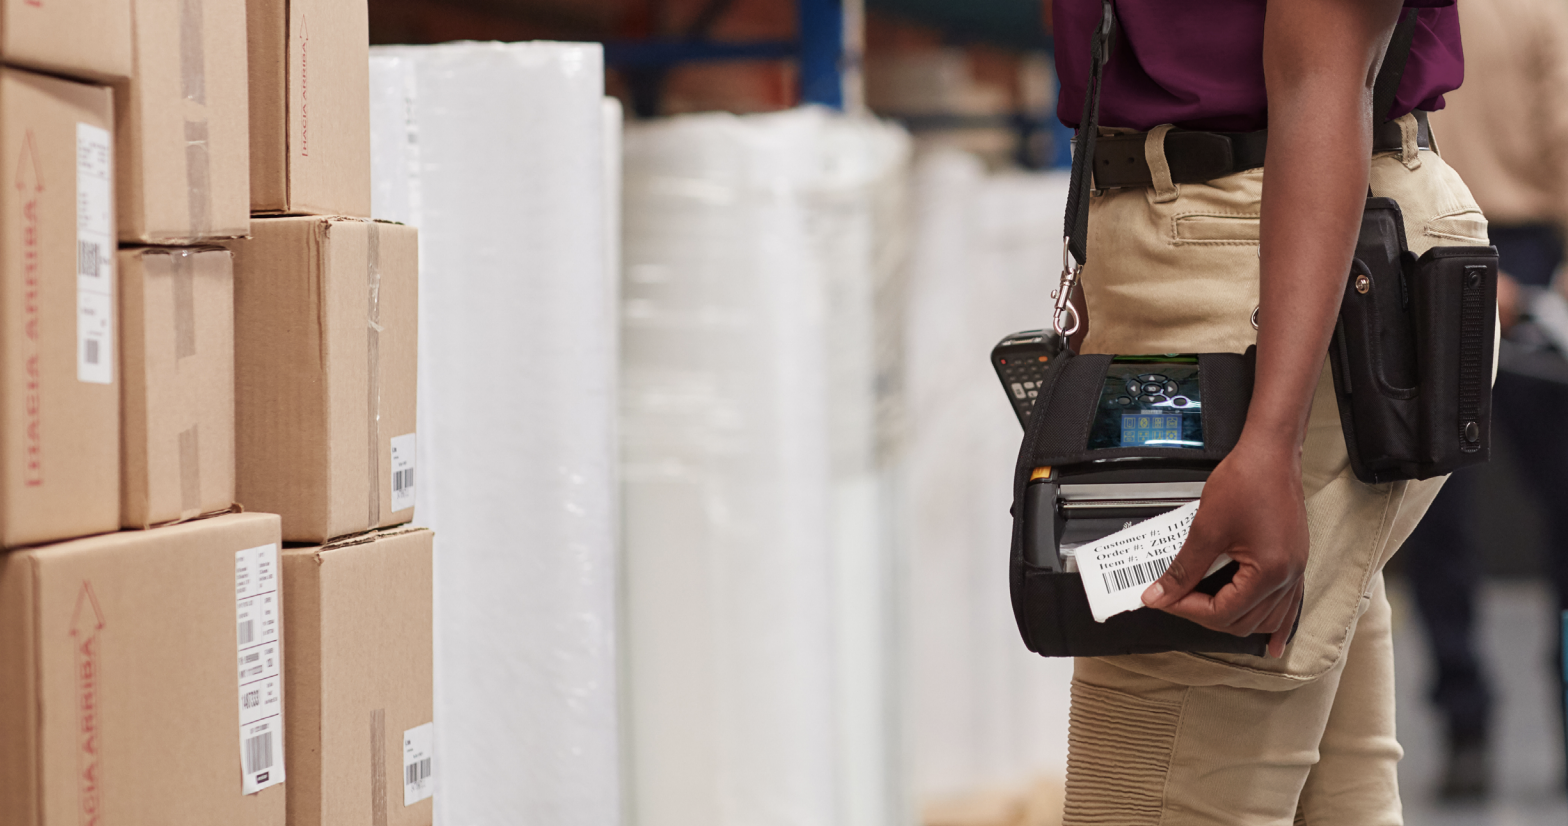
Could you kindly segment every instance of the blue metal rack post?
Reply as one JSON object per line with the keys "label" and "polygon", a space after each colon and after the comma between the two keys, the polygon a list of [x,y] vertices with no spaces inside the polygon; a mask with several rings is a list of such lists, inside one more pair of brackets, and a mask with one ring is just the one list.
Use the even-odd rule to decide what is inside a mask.
{"label": "blue metal rack post", "polygon": [[843,0],[797,0],[800,44],[800,85],[802,102],[842,109],[844,105],[844,13]]}

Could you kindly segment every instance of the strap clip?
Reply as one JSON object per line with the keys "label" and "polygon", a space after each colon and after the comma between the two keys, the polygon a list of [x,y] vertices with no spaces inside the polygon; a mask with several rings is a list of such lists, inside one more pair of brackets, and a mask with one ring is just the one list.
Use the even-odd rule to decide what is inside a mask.
{"label": "strap clip", "polygon": [[1059,287],[1051,294],[1054,301],[1052,324],[1056,333],[1065,339],[1076,333],[1080,326],[1081,321],[1077,310],[1071,303],[1070,299],[1082,270],[1082,264],[1074,260],[1069,249],[1069,239],[1064,237],[1063,256],[1063,267]]}

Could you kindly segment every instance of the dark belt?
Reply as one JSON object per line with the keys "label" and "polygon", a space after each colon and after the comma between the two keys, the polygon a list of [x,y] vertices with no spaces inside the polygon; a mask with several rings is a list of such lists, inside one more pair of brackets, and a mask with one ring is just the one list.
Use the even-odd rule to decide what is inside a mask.
{"label": "dark belt", "polygon": [[[1213,132],[1172,129],[1165,135],[1164,150],[1174,184],[1204,183],[1228,175],[1263,166],[1268,130],[1249,132]],[[1146,132],[1102,137],[1096,141],[1094,179],[1096,189],[1153,186],[1152,175],[1145,156]],[[1400,150],[1404,144],[1399,122],[1389,120],[1374,129],[1373,154]],[[1430,129],[1426,112],[1416,110],[1417,142],[1420,149],[1430,149]]]}

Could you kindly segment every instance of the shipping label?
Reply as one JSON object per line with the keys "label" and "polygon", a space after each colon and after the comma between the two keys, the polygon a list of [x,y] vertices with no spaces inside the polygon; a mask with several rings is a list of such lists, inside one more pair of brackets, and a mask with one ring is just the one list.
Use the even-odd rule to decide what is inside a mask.
{"label": "shipping label", "polygon": [[391,438],[391,510],[398,511],[413,507],[415,502],[416,433]]}
{"label": "shipping label", "polygon": [[404,790],[404,805],[408,806],[431,797],[433,793],[433,722],[405,731],[403,738]]}
{"label": "shipping label", "polygon": [[113,285],[115,246],[112,222],[112,149],[109,131],[86,123],[77,123],[77,197],[76,268],[78,315],[77,322],[78,381],[99,384],[112,384],[114,357],[113,310],[114,306]]}
{"label": "shipping label", "polygon": [[237,552],[235,561],[236,633],[238,654],[240,738],[243,794],[251,794],[284,781],[282,710],[282,665],[280,645],[280,627],[279,574],[276,544],[270,544]]}
{"label": "shipping label", "polygon": [[[1094,619],[1102,623],[1114,615],[1144,607],[1141,598],[1146,589],[1162,576],[1184,544],[1199,506],[1199,502],[1192,502],[1164,514],[1133,525],[1076,549],[1075,558]],[[1211,574],[1232,561],[1228,555],[1221,554],[1204,576]]]}

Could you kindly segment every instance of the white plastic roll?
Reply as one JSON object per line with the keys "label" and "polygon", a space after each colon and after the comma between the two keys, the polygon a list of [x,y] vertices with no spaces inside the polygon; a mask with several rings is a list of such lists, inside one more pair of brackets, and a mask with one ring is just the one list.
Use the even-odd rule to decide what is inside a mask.
{"label": "white plastic roll", "polygon": [[[377,216],[410,221],[421,229],[420,418],[416,518],[435,529],[437,823],[461,826],[532,824],[603,826],[621,818],[615,653],[617,447],[614,438],[616,363],[615,270],[608,259],[615,204],[610,197],[601,51],[598,45],[467,43],[373,50],[372,94]],[[402,107],[388,84],[403,87]]]}
{"label": "white plastic roll", "polygon": [[1060,268],[1060,229],[1066,194],[1066,176],[1017,173],[989,174],[976,158],[950,149],[924,154],[916,167],[916,216],[910,278],[904,373],[908,420],[903,504],[909,585],[907,621],[910,637],[909,727],[913,784],[918,800],[930,801],[1001,788],[1018,788],[1043,776],[1060,776],[1065,767],[1070,661],[1041,659],[1024,648],[1011,612],[1007,574],[1012,476],[1022,432],[988,363],[989,350],[1006,334],[1048,325],[1049,294]]}
{"label": "white plastic roll", "polygon": [[902,821],[894,683],[893,571],[879,449],[876,298],[897,265],[895,211],[908,150],[904,133],[874,122],[802,110],[761,116],[699,115],[631,127],[626,140],[622,385],[630,792],[636,826],[884,824]]}

